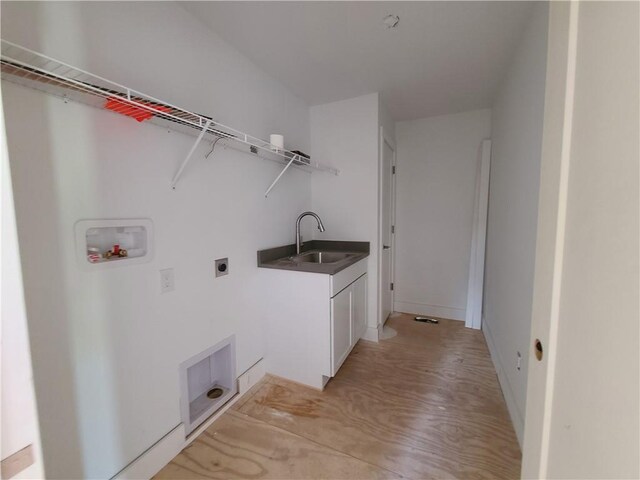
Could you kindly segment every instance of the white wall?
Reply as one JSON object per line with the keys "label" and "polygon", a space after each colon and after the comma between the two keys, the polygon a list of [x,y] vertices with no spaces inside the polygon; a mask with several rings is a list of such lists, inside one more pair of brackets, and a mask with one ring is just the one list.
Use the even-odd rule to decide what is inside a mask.
{"label": "white wall", "polygon": [[476,177],[481,141],[491,135],[491,110],[486,109],[451,115],[447,115],[397,123],[396,226],[395,311],[439,316],[460,320],[465,318]]}
{"label": "white wall", "polygon": [[379,98],[377,93],[346,100],[311,107],[310,119],[311,137],[311,155],[324,163],[340,168],[340,175],[336,177],[314,175],[312,181],[312,208],[322,218],[327,232],[321,233],[316,231],[314,238],[359,241],[369,241],[371,250],[368,260],[369,283],[368,316],[370,329],[377,327],[378,289],[377,282],[378,266],[378,178]]}
{"label": "white wall", "polygon": [[[508,71],[494,101],[492,112],[492,152],[487,233],[483,330],[485,334],[518,438],[522,444],[522,438],[526,397],[527,365],[529,348],[539,184],[547,48],[547,4],[541,3],[535,6],[531,20],[523,35]],[[521,370],[516,369],[517,351],[522,355]]]}
{"label": "white wall", "polygon": [[[292,242],[296,215],[311,207],[310,174],[296,170],[287,174],[266,201],[263,193],[281,167],[219,146],[206,162],[203,157],[210,145],[202,145],[174,192],[168,187],[171,177],[195,139],[108,112],[61,100],[3,81],[5,107],[36,389],[46,474],[50,478],[109,478],[179,423],[178,363],[235,332],[237,339],[237,372],[241,373],[265,354],[261,304],[265,290],[257,283],[256,250]],[[309,150],[308,107],[209,31],[175,3],[2,3],[2,37],[45,53],[170,102],[193,109],[261,137],[277,131],[284,134],[287,147]],[[81,270],[74,256],[74,224],[78,219],[151,217],[155,228],[155,257],[151,263],[96,271]],[[159,269],[175,268],[176,291],[160,295]],[[213,259],[230,257],[230,275],[214,280]]]}
{"label": "white wall", "polygon": [[1,373],[0,377],[1,407],[0,415],[1,425],[0,458],[3,460],[31,445],[34,462],[13,478],[43,478],[43,467],[41,455],[39,429],[34,390],[32,369],[20,261],[10,170],[5,134],[4,115],[0,104],[0,159],[2,163],[0,171],[1,183],[1,214],[2,229],[0,237],[1,290],[0,294],[1,314],[0,346],[1,354]]}

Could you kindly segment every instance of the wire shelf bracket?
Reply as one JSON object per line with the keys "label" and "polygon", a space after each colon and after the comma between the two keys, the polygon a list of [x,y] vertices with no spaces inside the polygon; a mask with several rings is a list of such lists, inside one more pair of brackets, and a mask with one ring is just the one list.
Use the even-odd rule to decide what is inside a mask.
{"label": "wire shelf bracket", "polygon": [[196,137],[196,141],[172,178],[170,186],[174,189],[202,140],[207,137],[215,141],[222,140],[225,146],[286,166],[266,191],[266,197],[289,168],[293,167],[308,171],[324,171],[338,176],[339,170],[312,160],[293,152],[278,148],[266,141],[250,135],[218,122],[211,117],[189,111],[88,72],[34,51],[2,39],[0,60],[2,79],[57,96],[66,102],[71,100],[101,109],[105,109],[172,130]]}
{"label": "wire shelf bracket", "polygon": [[266,198],[277,183],[284,174],[292,164],[296,158],[294,155],[291,159],[280,173],[271,184],[265,193],[265,198]]}
{"label": "wire shelf bracket", "polygon": [[171,183],[171,187],[174,189],[182,173],[192,156],[208,129],[212,122],[211,120],[208,120],[198,136],[183,162],[174,176]]}

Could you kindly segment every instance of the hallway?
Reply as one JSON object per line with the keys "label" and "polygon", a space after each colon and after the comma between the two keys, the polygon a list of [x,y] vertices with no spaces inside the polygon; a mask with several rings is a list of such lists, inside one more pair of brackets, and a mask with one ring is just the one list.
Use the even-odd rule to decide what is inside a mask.
{"label": "hallway", "polygon": [[320,392],[269,375],[248,393],[157,475],[157,479],[212,478],[417,478],[518,478],[520,468],[520,452],[482,332],[464,328],[463,322],[442,320],[439,325],[417,323],[408,315],[398,315],[386,324],[398,331],[398,335],[378,344],[360,341],[336,377]]}

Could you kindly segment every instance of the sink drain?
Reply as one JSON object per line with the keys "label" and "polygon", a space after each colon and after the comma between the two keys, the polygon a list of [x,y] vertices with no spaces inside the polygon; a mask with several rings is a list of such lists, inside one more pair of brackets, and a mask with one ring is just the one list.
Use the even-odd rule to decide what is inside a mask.
{"label": "sink drain", "polygon": [[210,389],[207,393],[207,397],[211,399],[215,399],[221,397],[223,394],[223,389],[218,387],[217,387]]}

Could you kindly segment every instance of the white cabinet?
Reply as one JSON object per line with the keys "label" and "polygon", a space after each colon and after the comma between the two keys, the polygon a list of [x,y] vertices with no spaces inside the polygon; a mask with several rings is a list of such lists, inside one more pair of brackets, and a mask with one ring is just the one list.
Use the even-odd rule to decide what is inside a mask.
{"label": "white cabinet", "polygon": [[332,361],[331,368],[331,376],[334,376],[350,352],[352,345],[352,320],[353,316],[352,289],[349,286],[330,300],[331,304],[331,326],[332,348],[331,357]]}
{"label": "white cabinet", "polygon": [[364,274],[331,299],[331,337],[332,341],[331,364],[331,376],[335,376],[338,370],[364,332],[366,325],[366,297],[367,275]]}
{"label": "white cabinet", "polygon": [[353,345],[364,335],[367,324],[367,292],[368,286],[367,279],[368,277],[366,273],[358,279],[352,286],[352,302],[353,306],[352,325],[352,331],[354,336]]}
{"label": "white cabinet", "polygon": [[366,329],[367,321],[367,260],[364,259],[333,275],[272,269],[260,269],[261,288],[269,292],[264,317],[268,327],[266,331],[267,343],[265,362],[266,372],[317,388],[322,389],[330,377],[334,376]]}

